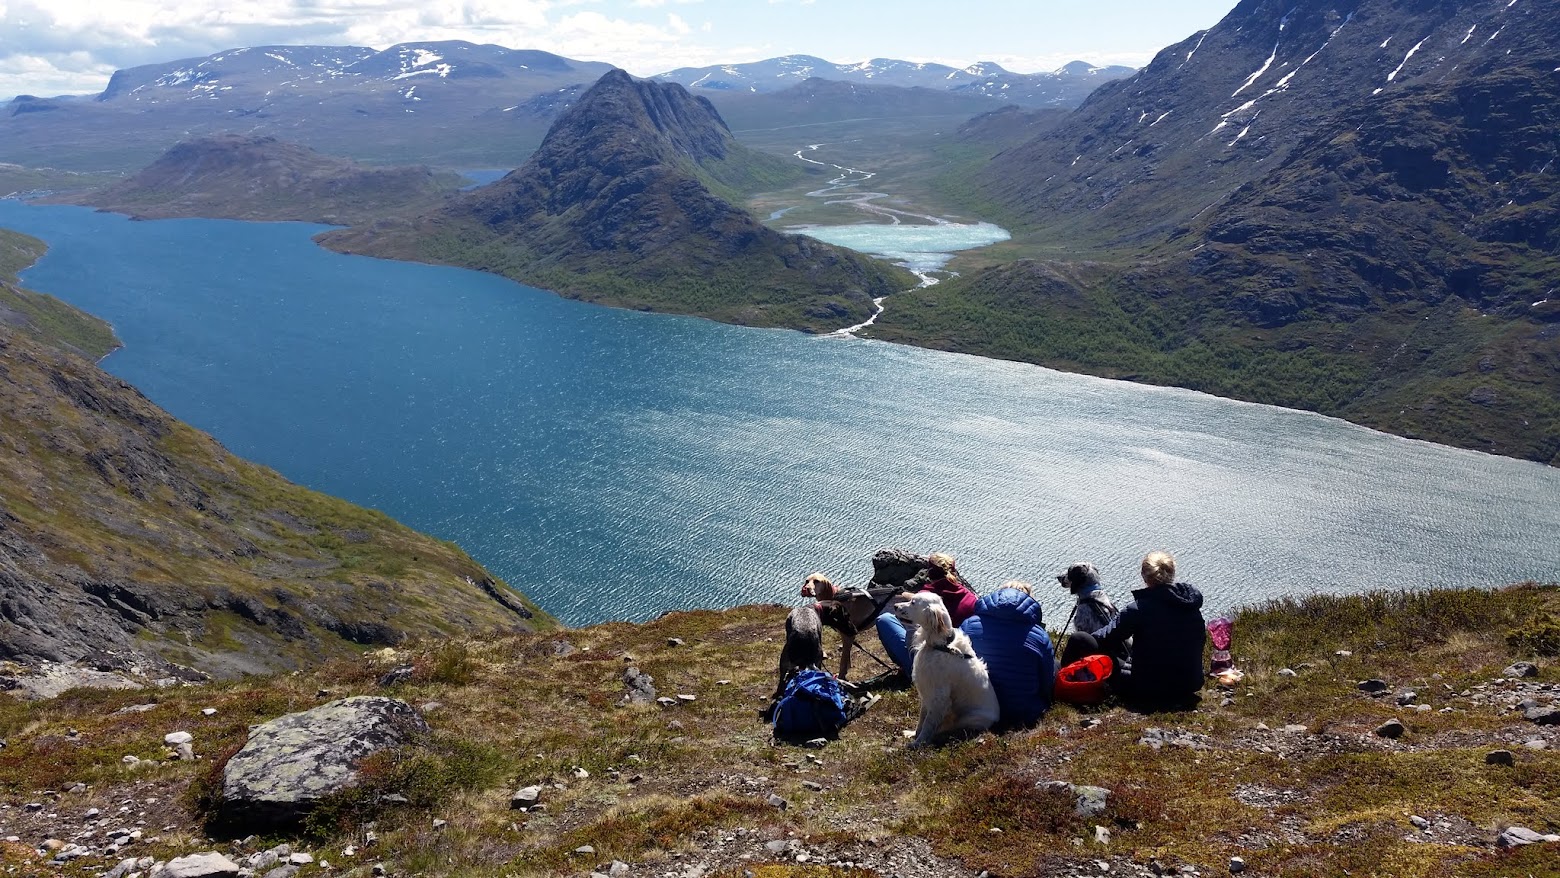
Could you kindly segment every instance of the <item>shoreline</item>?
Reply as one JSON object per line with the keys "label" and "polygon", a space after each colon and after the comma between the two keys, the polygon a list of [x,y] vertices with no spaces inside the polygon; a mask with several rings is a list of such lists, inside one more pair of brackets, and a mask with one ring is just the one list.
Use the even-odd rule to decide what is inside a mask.
{"label": "shoreline", "polygon": [[[961,350],[950,344],[939,344],[935,340],[911,337],[887,338],[872,334],[870,330],[887,307],[886,303],[894,294],[882,298],[867,325],[860,324],[823,331],[792,325],[756,325],[729,321],[708,313],[658,311],[614,301],[612,297],[586,297],[530,284],[514,278],[507,278],[513,282],[565,298],[623,310],[698,318],[745,328],[790,330],[813,336],[838,338],[848,333],[849,337],[976,357],[997,362],[1022,363],[1068,374],[1085,376],[1108,381],[1121,381],[1147,387],[1158,387],[1200,394],[1227,401],[1266,406],[1324,417],[1402,440],[1422,442],[1443,447],[1532,463],[1552,469],[1560,468],[1559,464],[1533,458],[1494,452],[1481,448],[1444,441],[1428,436],[1412,436],[1392,431],[1368,420],[1360,420],[1316,410],[1279,405],[1262,399],[1237,396],[1222,396],[1182,385],[1157,383],[1129,378],[1104,376],[1097,372],[1041,360],[1007,357]],[[476,271],[483,271],[452,263],[374,256],[391,261],[431,264]],[[299,221],[259,221],[191,215],[158,219],[201,219],[234,222],[303,222]],[[887,258],[858,251],[852,251],[894,266]],[[359,255],[328,247],[316,240],[314,244],[332,252]],[[931,285],[924,283],[912,289],[920,289]],[[856,334],[861,330],[869,330],[867,335]],[[316,223],[302,223],[308,225],[320,225]]]}

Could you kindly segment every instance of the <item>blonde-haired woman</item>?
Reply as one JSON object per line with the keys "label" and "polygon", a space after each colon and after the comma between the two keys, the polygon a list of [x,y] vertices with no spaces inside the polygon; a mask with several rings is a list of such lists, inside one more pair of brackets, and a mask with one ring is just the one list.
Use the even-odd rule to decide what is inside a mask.
{"label": "blonde-haired woman", "polygon": [[1113,675],[1115,690],[1128,705],[1141,710],[1187,709],[1195,705],[1204,680],[1203,657],[1206,629],[1200,610],[1204,599],[1197,587],[1176,580],[1176,562],[1168,552],[1158,551],[1147,554],[1139,567],[1144,586],[1133,592],[1134,599],[1110,624],[1093,633],[1102,653],[1120,655],[1130,637],[1130,661],[1119,666]]}
{"label": "blonde-haired woman", "polygon": [[[910,589],[897,599],[907,599],[910,594],[918,592],[931,592],[941,598],[955,626],[959,626],[974,613],[977,597],[958,573],[954,557],[945,553],[934,553],[928,556],[926,569],[912,581]],[[876,619],[876,629],[883,646],[900,670],[904,681],[908,681],[913,657],[909,648],[909,634],[903,624],[893,613],[884,612]]]}

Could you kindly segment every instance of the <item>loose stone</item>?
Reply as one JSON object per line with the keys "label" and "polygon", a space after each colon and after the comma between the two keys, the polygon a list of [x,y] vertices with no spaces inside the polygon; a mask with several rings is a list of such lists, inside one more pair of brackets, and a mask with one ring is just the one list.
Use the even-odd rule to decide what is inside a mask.
{"label": "loose stone", "polygon": [[156,878],[216,878],[216,876],[237,876],[240,867],[218,852],[213,851],[180,857],[171,860],[155,873]]}
{"label": "loose stone", "polygon": [[1485,763],[1491,765],[1499,765],[1512,766],[1515,762],[1513,753],[1510,750],[1500,749],[1487,753],[1485,757]]}
{"label": "loose stone", "polygon": [[1378,736],[1391,739],[1396,739],[1402,736],[1406,732],[1406,728],[1402,722],[1396,719],[1391,719],[1377,727],[1373,732]]}
{"label": "loose stone", "polygon": [[1522,661],[1513,664],[1504,669],[1503,676],[1510,678],[1524,678],[1538,676],[1539,670],[1536,665],[1530,662]]}
{"label": "loose stone", "polygon": [[1531,844],[1549,842],[1560,842],[1560,835],[1550,834],[1541,834],[1525,827],[1513,826],[1501,832],[1497,839],[1496,844],[1498,848],[1507,849]]}

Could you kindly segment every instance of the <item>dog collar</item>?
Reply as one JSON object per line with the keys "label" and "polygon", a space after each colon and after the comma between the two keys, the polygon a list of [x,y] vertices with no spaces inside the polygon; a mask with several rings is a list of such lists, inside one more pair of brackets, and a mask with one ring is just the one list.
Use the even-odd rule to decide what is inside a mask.
{"label": "dog collar", "polygon": [[944,644],[933,645],[932,649],[954,655],[967,660],[972,660],[974,656],[952,648],[950,644]]}

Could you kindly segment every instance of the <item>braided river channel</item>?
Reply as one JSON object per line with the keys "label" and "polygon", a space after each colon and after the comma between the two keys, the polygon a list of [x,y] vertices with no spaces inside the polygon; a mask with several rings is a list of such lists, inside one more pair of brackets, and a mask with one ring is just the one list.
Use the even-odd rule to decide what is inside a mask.
{"label": "braided river channel", "polygon": [[22,280],[111,321],[126,345],[102,363],[173,413],[298,482],[367,505],[459,545],[568,624],[652,617],[668,609],[793,601],[805,573],[822,569],[844,583],[866,580],[871,552],[885,546],[952,552],[978,591],[1013,577],[1037,582],[1052,625],[1066,616],[1054,576],[1075,560],[1093,560],[1116,598],[1124,598],[1143,552],[1166,547],[1215,612],[1279,595],[1560,580],[1560,469],[1385,435],[1314,414],[847,337],[818,337],[585,305],[478,272],[337,255],[310,242],[321,226],[201,220],[138,222],[81,208],[35,206],[0,200],[0,224],[45,239],[52,249]]}

